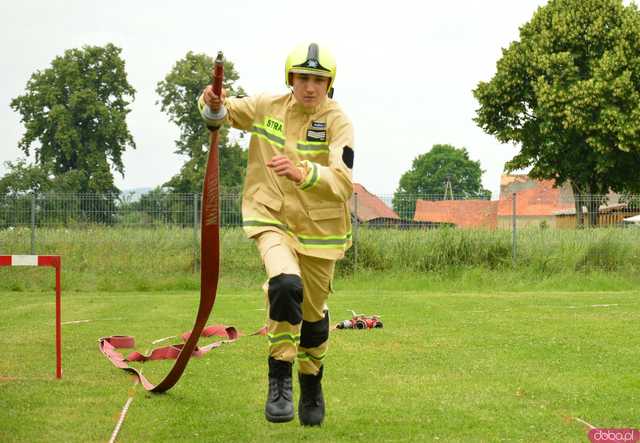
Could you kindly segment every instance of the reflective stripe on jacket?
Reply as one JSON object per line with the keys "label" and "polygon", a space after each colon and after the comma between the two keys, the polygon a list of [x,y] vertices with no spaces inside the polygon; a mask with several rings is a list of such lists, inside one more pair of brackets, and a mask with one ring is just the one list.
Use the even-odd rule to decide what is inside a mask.
{"label": "reflective stripe on jacket", "polygon": [[[353,191],[351,161],[348,167],[344,160],[352,157],[353,151],[345,152],[354,149],[352,125],[337,103],[329,98],[313,109],[306,109],[295,101],[293,93],[281,96],[229,97],[223,102],[227,112],[224,121],[208,120],[203,114],[205,105],[202,96],[198,100],[199,109],[208,126],[217,128],[225,122],[236,128],[251,132],[247,170],[242,199],[243,228],[250,239],[263,231],[277,230],[287,233],[285,237],[294,249],[301,254],[328,259],[340,259],[352,244],[351,231],[351,221],[348,203]],[[296,164],[304,167],[307,173],[302,183],[298,185],[284,177],[277,176],[266,164],[273,156],[278,154],[287,156]]]}

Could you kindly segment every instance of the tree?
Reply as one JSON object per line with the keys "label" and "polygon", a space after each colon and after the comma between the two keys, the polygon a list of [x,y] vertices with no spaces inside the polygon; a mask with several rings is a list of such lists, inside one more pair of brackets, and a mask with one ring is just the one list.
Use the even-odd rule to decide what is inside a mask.
{"label": "tree", "polygon": [[26,159],[19,159],[15,162],[5,162],[8,171],[0,180],[0,225],[11,225],[30,224],[32,212],[35,211],[35,224],[42,225],[63,224],[89,222],[111,223],[115,222],[117,203],[117,194],[78,194],[77,191],[85,178],[83,172],[75,170],[55,176],[46,172],[40,165],[28,163]]}
{"label": "tree", "polygon": [[[184,58],[178,61],[164,79],[157,84],[156,91],[161,98],[161,109],[169,115],[169,120],[180,127],[180,136],[176,143],[176,153],[182,154],[188,157],[180,172],[163,185],[175,192],[201,192],[209,146],[209,134],[205,127],[197,107],[197,100],[203,89],[211,80],[211,74],[214,64],[214,59],[206,54],[195,54],[189,51]],[[228,128],[221,128],[219,145],[220,171],[220,184],[222,190],[238,192],[242,184],[247,160],[246,153],[237,142],[230,142]],[[223,85],[229,95],[243,95],[243,89],[235,84],[240,77],[231,62],[225,60],[225,76]]]}
{"label": "tree", "polygon": [[50,67],[42,71],[36,71],[27,82],[26,93],[11,100],[11,108],[20,113],[26,130],[18,145],[27,156],[34,150],[36,163],[48,176],[74,184],[73,192],[119,193],[113,182],[112,168],[124,176],[122,156],[127,147],[135,148],[135,144],[127,126],[126,117],[130,111],[129,106],[135,95],[135,89],[128,83],[124,61],[120,58],[121,49],[110,43],[103,47],[95,46],[85,46],[81,49],[70,49],[53,60]]}
{"label": "tree", "polygon": [[459,149],[447,144],[443,145],[435,144],[429,152],[420,155],[413,160],[411,169],[403,174],[401,178],[393,199],[394,210],[403,216],[409,218],[413,218],[415,210],[416,200],[420,198],[437,199],[454,198],[478,198],[485,199],[490,198],[490,192],[482,187],[481,178],[484,171],[480,168],[480,162],[471,160],[465,147]]}
{"label": "tree", "polygon": [[45,191],[49,189],[51,182],[46,173],[38,165],[29,165],[26,160],[20,159],[14,163],[9,161],[5,163],[8,170],[6,174],[0,178],[0,228],[11,226],[29,225],[31,220],[32,198],[29,193]]}
{"label": "tree", "polygon": [[539,179],[554,179],[557,187],[569,181],[575,197],[578,220],[582,220],[582,206],[587,206],[591,224],[597,225],[600,198],[588,199],[588,195],[605,195],[610,190],[618,192],[637,192],[640,188],[640,180],[637,172],[640,167],[640,14],[634,3],[624,7],[622,0],[551,0],[547,5],[538,9],[531,20],[520,28],[520,40],[511,43],[497,63],[497,72],[489,82],[480,82],[473,92],[480,105],[475,120],[482,129],[504,143],[520,143],[521,151],[504,167],[508,171],[530,168],[529,176]]}
{"label": "tree", "polygon": [[28,164],[27,159],[19,159],[15,162],[5,162],[8,172],[0,178],[0,198],[4,197],[25,195],[31,193],[37,193],[48,192],[52,186],[52,181],[41,167],[37,165]]}

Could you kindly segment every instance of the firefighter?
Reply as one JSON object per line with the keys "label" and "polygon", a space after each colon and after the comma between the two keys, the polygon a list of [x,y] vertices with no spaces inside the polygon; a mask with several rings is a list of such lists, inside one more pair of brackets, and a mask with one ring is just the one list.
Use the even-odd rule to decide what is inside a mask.
{"label": "firefighter", "polygon": [[273,422],[287,422],[294,418],[292,386],[292,365],[296,359],[301,392],[298,408],[299,421],[306,426],[320,425],[324,419],[325,407],[321,384],[324,369],[323,362],[328,348],[329,322],[327,299],[331,291],[336,259],[341,259],[352,243],[349,201],[353,191],[352,172],[354,157],[353,129],[350,121],[335,101],[331,99],[336,73],[335,59],[326,47],[312,43],[299,46],[290,53],[285,64],[285,81],[291,92],[280,96],[262,95],[247,97],[217,97],[209,85],[198,100],[199,111],[209,128],[216,128],[226,123],[238,129],[251,132],[248,154],[248,163],[242,198],[243,227],[247,236],[255,241],[265,267],[268,279],[264,286],[268,302],[268,339],[269,343],[268,374],[269,387],[265,410],[266,420]]}

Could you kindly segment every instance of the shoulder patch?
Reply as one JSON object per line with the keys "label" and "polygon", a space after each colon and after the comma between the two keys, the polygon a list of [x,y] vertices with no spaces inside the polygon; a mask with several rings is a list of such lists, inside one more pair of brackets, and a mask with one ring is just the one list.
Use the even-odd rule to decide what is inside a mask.
{"label": "shoulder patch", "polygon": [[353,169],[354,157],[354,153],[353,149],[348,146],[344,146],[343,148],[342,159],[345,164],[349,169]]}

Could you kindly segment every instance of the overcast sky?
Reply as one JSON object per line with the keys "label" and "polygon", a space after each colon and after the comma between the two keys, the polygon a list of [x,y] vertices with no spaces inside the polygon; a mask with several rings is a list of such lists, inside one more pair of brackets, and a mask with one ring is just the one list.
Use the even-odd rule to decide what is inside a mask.
{"label": "overcast sky", "polygon": [[9,106],[10,99],[22,94],[32,72],[48,68],[53,58],[70,48],[111,43],[122,48],[128,77],[137,92],[128,123],[138,148],[124,153],[125,178],[116,173],[116,185],[121,189],[159,186],[178,172],[185,158],[174,154],[178,131],[156,104],[155,86],[189,50],[214,55],[220,49],[235,65],[242,85],[249,94],[263,92],[286,93],[283,74],[286,55],[297,43],[312,40],[330,46],[337,58],[336,98],[353,121],[356,133],[354,179],[376,194],[391,194],[396,190],[400,176],[411,167],[412,160],[438,143],[467,148],[472,159],[481,162],[484,186],[496,194],[504,164],[517,153],[517,146],[503,145],[481,131],[472,120],[478,105],[471,92],[479,81],[491,79],[502,49],[518,37],[518,30],[546,0],[429,1],[397,0],[392,2],[329,0],[311,2],[230,0],[226,1],[154,1],[22,0],[18,2],[3,1],[0,5],[2,76],[0,88],[0,175],[7,172],[3,162],[23,156],[16,146],[25,129]]}

